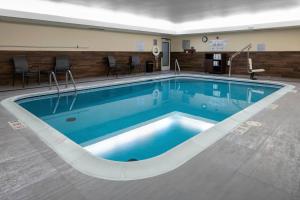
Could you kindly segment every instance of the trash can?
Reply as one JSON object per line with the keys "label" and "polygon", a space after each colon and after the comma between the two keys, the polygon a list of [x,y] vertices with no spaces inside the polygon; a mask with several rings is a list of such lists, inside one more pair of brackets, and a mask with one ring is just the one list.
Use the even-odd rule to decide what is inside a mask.
{"label": "trash can", "polygon": [[153,72],[154,66],[154,62],[152,61],[146,61],[146,71],[147,73],[152,72]]}

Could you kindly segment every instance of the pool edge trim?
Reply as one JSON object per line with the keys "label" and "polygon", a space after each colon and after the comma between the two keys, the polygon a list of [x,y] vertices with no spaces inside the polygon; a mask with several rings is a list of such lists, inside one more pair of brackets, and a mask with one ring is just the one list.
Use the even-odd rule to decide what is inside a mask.
{"label": "pool edge trim", "polygon": [[[274,102],[287,93],[294,89],[293,85],[278,82],[268,81],[254,81],[245,79],[189,74],[183,74],[177,75],[166,74],[153,77],[140,77],[134,80],[122,80],[112,83],[102,83],[90,86],[84,86],[78,87],[79,90],[118,85],[165,78],[184,77],[206,78],[209,79],[226,80],[279,85],[283,86],[282,88],[245,109],[218,123],[213,127],[171,149],[167,152],[156,157],[150,159],[134,162],[117,162],[95,157],[80,146],[69,139],[61,133],[14,102],[21,99],[38,95],[53,94],[55,92],[40,92],[15,96],[2,100],[1,104],[18,119],[23,122],[45,143],[61,157],[65,161],[80,172],[90,176],[111,180],[134,180],[148,178],[152,177],[174,170],[200,153],[207,148],[221,139],[239,125],[244,122]],[[65,89],[64,92],[70,91],[70,89]]]}

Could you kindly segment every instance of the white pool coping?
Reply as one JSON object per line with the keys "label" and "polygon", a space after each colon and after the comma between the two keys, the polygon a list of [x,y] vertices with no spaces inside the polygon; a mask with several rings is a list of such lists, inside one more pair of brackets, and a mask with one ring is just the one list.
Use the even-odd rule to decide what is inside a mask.
{"label": "white pool coping", "polygon": [[[1,103],[4,107],[18,119],[31,128],[36,135],[59,155],[66,162],[79,171],[87,175],[108,180],[116,180],[121,181],[142,179],[156,176],[168,172],[177,168],[222,138],[239,125],[247,120],[268,106],[287,93],[293,90],[295,86],[279,82],[251,80],[236,78],[219,77],[203,75],[182,74],[178,75],[169,75],[171,74],[158,75],[155,77],[140,77],[133,80],[119,80],[113,83],[102,83],[89,86],[82,86],[77,89],[81,90],[136,82],[166,78],[180,77],[203,78],[219,80],[227,80],[267,84],[274,84],[283,86],[282,88],[243,110],[220,122],[211,128],[199,134],[168,151],[156,157],[144,160],[133,162],[118,162],[99,158],[94,156],[77,144],[49,125],[20,106],[15,101],[21,99],[36,96],[57,93],[54,91],[48,91],[15,96],[5,99]],[[73,89],[65,89],[61,92],[71,91]]]}

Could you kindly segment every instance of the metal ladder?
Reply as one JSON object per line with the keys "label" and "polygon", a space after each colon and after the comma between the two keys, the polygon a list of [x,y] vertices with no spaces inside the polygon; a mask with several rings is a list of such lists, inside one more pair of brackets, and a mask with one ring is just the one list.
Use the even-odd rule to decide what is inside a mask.
{"label": "metal ladder", "polygon": [[60,94],[59,84],[58,83],[55,73],[52,71],[49,76],[49,87],[51,91],[52,87],[52,78],[54,80],[57,90],[58,94]]}
{"label": "metal ladder", "polygon": [[179,74],[181,70],[180,67],[177,57],[175,60],[175,74],[177,74],[177,69]]}
{"label": "metal ladder", "polygon": [[[55,104],[52,114],[56,114],[56,112],[59,106],[60,102],[60,100],[63,95],[58,94],[58,97]],[[71,111],[72,111],[77,99],[77,93],[74,93],[73,98],[73,99],[70,106],[68,110]],[[67,105],[69,105],[68,100],[69,96],[67,95],[65,96],[67,100],[65,101],[67,101]]]}
{"label": "metal ladder", "polygon": [[[75,93],[77,92],[77,89],[76,84],[74,80],[73,76],[70,70],[67,70],[65,75],[66,79],[66,83],[65,87],[68,88],[68,84],[69,80],[70,79],[73,85]],[[59,86],[55,73],[52,71],[49,76],[49,87],[51,91],[52,87],[52,80],[54,80],[57,90],[57,93],[60,94],[60,90]]]}
{"label": "metal ladder", "polygon": [[251,43],[249,44],[243,48],[239,51],[233,54],[229,59],[227,65],[228,63],[229,69],[229,74],[228,72],[229,77],[231,77],[231,73],[232,63],[233,59],[239,55],[246,50],[247,50],[247,60],[249,60],[250,54],[250,49],[252,48],[252,44]]}
{"label": "metal ladder", "polygon": [[76,84],[74,80],[73,76],[70,70],[67,70],[66,73],[66,86],[65,86],[67,89],[69,80],[70,79],[73,85],[75,93],[77,92],[77,89]]}

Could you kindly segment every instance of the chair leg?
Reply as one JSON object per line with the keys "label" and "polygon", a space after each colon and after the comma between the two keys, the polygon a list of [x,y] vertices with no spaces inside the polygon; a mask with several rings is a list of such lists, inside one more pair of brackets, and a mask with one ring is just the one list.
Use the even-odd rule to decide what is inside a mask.
{"label": "chair leg", "polygon": [[23,71],[22,76],[22,85],[24,89],[25,86],[25,75]]}
{"label": "chair leg", "polygon": [[108,77],[110,72],[110,68],[108,68],[107,73],[107,77]]}
{"label": "chair leg", "polygon": [[134,68],[135,67],[131,66],[129,68],[129,74],[132,74],[134,70]]}
{"label": "chair leg", "polygon": [[15,73],[13,73],[13,83],[12,84],[14,88],[15,85]]}
{"label": "chair leg", "polygon": [[26,85],[29,85],[29,76],[27,76],[26,79]]}
{"label": "chair leg", "polygon": [[40,71],[39,73],[38,71],[38,83],[40,86],[41,80]]}

